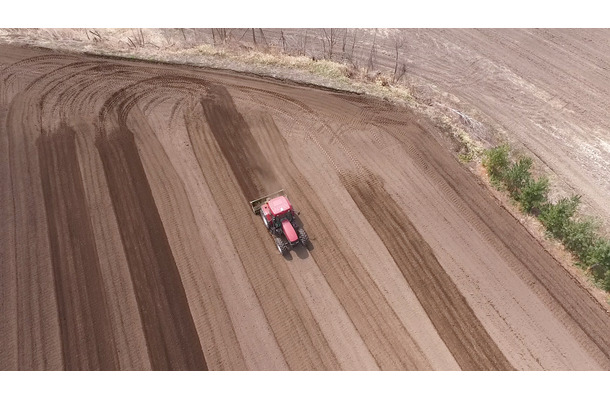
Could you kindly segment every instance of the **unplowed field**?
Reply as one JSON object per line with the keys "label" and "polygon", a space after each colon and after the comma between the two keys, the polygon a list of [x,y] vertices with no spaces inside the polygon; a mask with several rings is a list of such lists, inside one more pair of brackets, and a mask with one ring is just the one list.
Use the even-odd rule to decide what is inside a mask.
{"label": "unplowed field", "polygon": [[[256,77],[184,67],[120,61],[0,45],[0,370],[178,369],[251,370],[411,370],[610,369],[610,316],[439,142],[433,128],[407,111],[362,96],[299,86]],[[310,236],[312,245],[282,257],[258,217],[250,211],[248,200],[285,188]]]}

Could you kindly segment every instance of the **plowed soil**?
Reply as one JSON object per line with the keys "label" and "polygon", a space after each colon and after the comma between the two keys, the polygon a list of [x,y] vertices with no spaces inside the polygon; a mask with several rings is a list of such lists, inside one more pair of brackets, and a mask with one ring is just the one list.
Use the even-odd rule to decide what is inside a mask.
{"label": "plowed soil", "polygon": [[[483,185],[446,150],[433,126],[404,109],[364,97],[227,72],[66,54],[1,45],[0,60],[0,370],[338,370],[537,370],[610,370],[610,314],[488,193]],[[258,217],[250,211],[248,200],[284,188],[312,240],[282,257]]]}

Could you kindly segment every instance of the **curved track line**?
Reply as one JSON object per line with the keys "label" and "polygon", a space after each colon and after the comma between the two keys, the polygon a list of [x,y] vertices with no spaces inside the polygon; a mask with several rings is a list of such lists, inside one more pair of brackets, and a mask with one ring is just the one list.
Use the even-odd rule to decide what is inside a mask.
{"label": "curved track line", "polygon": [[[409,268],[413,247],[406,245],[410,242],[398,243],[389,239],[403,236],[405,230],[417,233],[406,215],[395,206],[393,201],[380,184],[371,187],[371,175],[351,151],[345,145],[332,128],[321,121],[323,133],[330,133],[332,139],[348,157],[355,169],[355,174],[339,167],[337,171],[348,191],[358,206],[385,243],[400,269],[444,341],[462,368],[469,369],[513,369],[510,364],[488,334],[449,276],[438,263],[429,245],[425,246],[431,256],[419,260],[419,269],[430,267],[432,272],[422,275],[414,275]],[[379,218],[369,212],[371,208],[392,208],[405,220],[409,227],[387,225]],[[312,119],[322,121],[311,108],[299,101],[269,91],[239,87],[250,91],[254,91],[280,98],[283,104],[288,103],[300,109]],[[355,186],[379,192],[377,197],[369,197],[367,201],[358,191],[354,191]],[[453,304],[454,312],[444,313],[442,304],[429,301],[430,297],[438,297],[443,304]],[[420,236],[414,236],[414,241],[422,245],[426,243]],[[463,323],[468,324],[468,328],[461,330],[453,329]],[[315,140],[318,146],[323,147],[321,141]],[[435,290],[435,296],[431,296],[430,290]],[[316,136],[311,130],[309,138]],[[487,347],[482,352],[479,346]],[[394,229],[393,233],[386,229]],[[323,152],[331,157],[327,151]],[[387,194],[381,198],[382,193]]]}
{"label": "curved track line", "polygon": [[[510,266],[520,289],[540,298],[561,328],[560,342],[576,348],[561,347],[550,359],[574,356],[561,365],[610,366],[605,333],[610,323],[596,302],[573,288],[579,285],[551,266],[553,262],[513,220],[497,230],[493,222],[504,212],[467,182],[433,139],[415,135],[410,147],[397,147],[383,127],[391,124],[393,133],[403,123],[389,106],[357,96],[322,92],[258,78],[244,78],[187,67],[134,64],[126,61],[50,54],[43,50],[10,48],[10,64],[0,71],[0,121],[7,138],[0,146],[0,156],[8,165],[2,186],[10,191],[0,196],[2,212],[10,214],[2,234],[11,249],[0,252],[9,291],[0,295],[9,307],[0,352],[9,355],[1,367],[28,369],[94,368],[219,369],[261,365],[295,369],[341,369],[353,360],[384,369],[429,369],[452,354],[421,351],[405,321],[412,321],[404,296],[388,295],[379,269],[366,264],[353,246],[354,231],[376,234],[374,244],[384,254],[401,284],[391,288],[412,288],[419,302],[440,336],[463,369],[512,368],[471,309],[482,305],[467,302],[436,259],[437,242],[425,243],[406,212],[386,186],[403,191],[399,184],[384,182],[400,172],[376,176],[369,172],[384,153],[410,157],[407,168],[423,168],[424,176],[415,180],[454,204],[450,209],[471,221],[481,237],[469,242],[481,255],[491,251]],[[307,266],[318,266],[315,293],[326,293],[314,299],[294,268],[301,264],[279,258],[258,220],[249,213],[247,201],[283,181],[296,196],[297,207],[306,209],[308,229],[326,243],[313,246]],[[291,159],[302,145],[311,159],[326,183],[344,181],[335,192],[352,210],[361,209],[354,225],[339,229],[319,194]],[[277,360],[261,361],[262,355],[250,347],[247,354],[259,361],[246,360],[242,346],[254,345],[236,338],[236,325],[242,330],[251,322]],[[474,85],[492,85],[478,76],[494,66],[485,61],[466,66],[463,91]],[[324,322],[323,310],[331,296],[344,313],[347,329]],[[352,140],[352,128],[374,135],[367,143],[374,155],[367,157]],[[269,111],[254,137],[240,112],[257,115]],[[214,269],[204,263],[214,242],[223,247],[223,256],[214,260]],[[360,346],[352,352],[330,342],[346,335]],[[245,294],[259,312],[254,317],[238,310]],[[230,276],[240,286],[234,292],[214,280]],[[194,248],[202,231],[215,237],[206,240],[206,252]],[[218,273],[220,259],[239,263],[229,272]],[[133,331],[139,331],[138,345],[123,353]],[[62,333],[80,337],[70,354],[67,342]],[[546,329],[554,325],[531,322],[527,329]],[[68,214],[60,198],[79,206]],[[67,143],[62,124],[75,131]],[[107,253],[118,245],[120,256],[110,259]],[[230,96],[244,94],[237,109]],[[115,297],[123,292],[128,300],[119,305]],[[196,165],[199,173],[189,175],[184,169]],[[39,151],[34,145],[40,134],[45,134]],[[76,264],[82,266],[72,274],[62,273]],[[502,342],[509,351],[515,344],[517,339]],[[543,330],[524,339],[545,338]],[[57,308],[68,297],[72,308]],[[535,342],[525,346],[536,358]],[[202,203],[191,201],[198,194],[207,197]],[[206,186],[206,191],[184,187],[188,185]],[[93,316],[84,315],[87,309],[101,310]],[[522,102],[520,108],[533,107],[536,102]],[[284,133],[274,124],[280,116]],[[484,322],[500,327],[488,315]],[[59,290],[52,284],[55,269]],[[447,54],[460,49],[445,46]],[[582,77],[585,84],[596,76]],[[462,241],[452,240],[452,250]],[[453,240],[441,232],[439,238]]]}

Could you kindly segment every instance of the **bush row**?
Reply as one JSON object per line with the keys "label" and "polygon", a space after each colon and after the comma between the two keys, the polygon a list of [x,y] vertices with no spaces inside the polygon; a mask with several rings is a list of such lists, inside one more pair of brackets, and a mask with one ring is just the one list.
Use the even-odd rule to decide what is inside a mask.
{"label": "bush row", "polygon": [[496,188],[507,191],[511,198],[517,202],[523,212],[536,216],[545,227],[549,235],[562,241],[565,247],[577,257],[579,265],[590,272],[596,282],[606,290],[610,292],[610,240],[601,236],[599,232],[599,222],[591,217],[577,217],[576,212],[580,203],[580,196],[565,197],[555,202],[548,201],[549,181],[547,177],[534,178],[531,173],[532,159],[528,157],[519,157],[516,161],[512,160],[509,146],[505,144],[485,151],[482,162],[487,171],[492,183]]}

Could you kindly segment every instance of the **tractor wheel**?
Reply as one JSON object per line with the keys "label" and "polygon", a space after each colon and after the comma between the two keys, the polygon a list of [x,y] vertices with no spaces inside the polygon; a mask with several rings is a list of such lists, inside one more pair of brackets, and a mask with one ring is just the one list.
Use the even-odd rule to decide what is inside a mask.
{"label": "tractor wheel", "polygon": [[266,218],[262,210],[261,209],[260,214],[261,216],[266,228],[269,229],[269,223]]}
{"label": "tractor wheel", "polygon": [[304,229],[305,228],[300,227],[299,229],[298,227],[298,236],[301,243],[305,248],[309,239],[308,235]]}
{"label": "tractor wheel", "polygon": [[288,245],[285,240],[279,237],[275,237],[274,239],[278,250],[283,256],[285,254],[289,251],[288,246]]}

